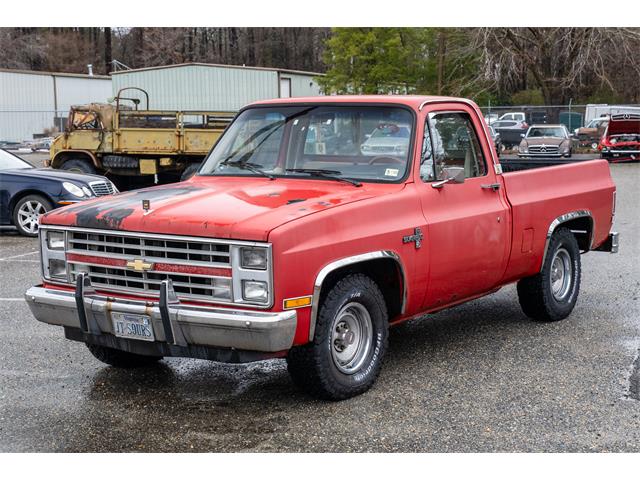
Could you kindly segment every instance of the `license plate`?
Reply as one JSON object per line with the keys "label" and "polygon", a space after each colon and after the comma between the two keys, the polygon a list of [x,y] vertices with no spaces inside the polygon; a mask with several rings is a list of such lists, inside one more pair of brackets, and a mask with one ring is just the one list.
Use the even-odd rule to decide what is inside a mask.
{"label": "license plate", "polygon": [[155,341],[152,324],[149,316],[145,315],[132,314],[116,312],[112,312],[111,315],[113,326],[113,332],[115,336],[126,338],[148,341]]}

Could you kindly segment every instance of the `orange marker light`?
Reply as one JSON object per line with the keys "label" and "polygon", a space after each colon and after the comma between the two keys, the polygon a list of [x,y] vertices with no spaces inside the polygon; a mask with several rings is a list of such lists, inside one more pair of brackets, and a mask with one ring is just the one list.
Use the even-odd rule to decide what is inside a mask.
{"label": "orange marker light", "polygon": [[291,309],[303,307],[310,306],[312,302],[312,296],[302,296],[304,297],[299,297],[287,299],[283,300],[283,309]]}

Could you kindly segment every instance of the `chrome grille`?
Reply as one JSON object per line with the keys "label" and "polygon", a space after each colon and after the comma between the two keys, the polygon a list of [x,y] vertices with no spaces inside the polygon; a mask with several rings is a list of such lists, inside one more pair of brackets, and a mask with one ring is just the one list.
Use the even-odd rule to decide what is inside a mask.
{"label": "chrome grille", "polygon": [[[162,279],[171,279],[178,297],[225,302],[232,302],[232,284],[230,264],[230,248],[228,244],[203,241],[157,238],[132,234],[118,234],[69,231],[67,238],[68,267],[71,281],[75,281],[77,274],[83,272],[88,274],[93,285],[98,289],[122,291],[158,296]],[[172,266],[211,267],[229,270],[229,276],[220,276],[198,273],[191,273],[156,271],[155,266],[159,263]],[[100,263],[104,259],[133,261],[139,259],[152,265],[151,269],[144,271],[135,271],[123,265],[104,265]],[[69,254],[89,256],[98,258],[79,260]]]}
{"label": "chrome grille", "polygon": [[530,153],[546,153],[551,154],[558,153],[559,149],[559,147],[558,146],[550,145],[535,145],[533,146],[529,146],[528,149]]}
{"label": "chrome grille", "polygon": [[226,267],[230,265],[229,245],[206,242],[160,239],[127,235],[112,235],[108,234],[71,231],[68,237],[68,252],[104,256],[111,258],[120,258],[124,257],[128,259],[143,258],[147,261],[156,262],[165,262],[169,260],[173,264],[188,265],[219,266]]}
{"label": "chrome grille", "polygon": [[89,185],[94,195],[99,196],[109,195],[114,193],[114,187],[112,183],[103,181],[98,181],[94,182],[90,182]]}

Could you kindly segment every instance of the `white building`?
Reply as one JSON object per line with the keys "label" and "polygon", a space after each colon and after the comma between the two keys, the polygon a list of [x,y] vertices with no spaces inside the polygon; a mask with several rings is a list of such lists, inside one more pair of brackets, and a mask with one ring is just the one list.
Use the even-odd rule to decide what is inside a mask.
{"label": "white building", "polygon": [[0,141],[24,141],[44,136],[55,128],[62,129],[71,105],[82,104],[93,102],[105,102],[112,95],[111,78],[107,76],[28,71],[0,69]]}
{"label": "white building", "polygon": [[[196,63],[189,63],[112,72],[114,97],[122,87],[136,87],[144,89],[149,95],[149,109],[154,110],[183,110],[236,111],[245,105],[255,101],[274,98],[313,96],[322,95],[321,90],[316,80],[323,74],[318,73],[283,69]],[[127,91],[125,96],[140,98],[134,91]],[[143,101],[140,105],[141,110],[147,108]]]}
{"label": "white building", "polygon": [[[322,95],[316,79],[323,74],[295,70],[196,63],[190,63],[113,72],[110,76],[57,73],[0,69],[0,141],[20,142],[49,135],[56,128],[59,132],[64,129],[70,106],[95,102],[107,102],[123,87],[137,87],[148,91],[150,99],[149,108],[155,110],[191,110],[236,111],[248,103],[265,99]],[[127,91],[125,97],[141,97],[133,91]],[[146,106],[142,101],[140,108],[145,110]]]}

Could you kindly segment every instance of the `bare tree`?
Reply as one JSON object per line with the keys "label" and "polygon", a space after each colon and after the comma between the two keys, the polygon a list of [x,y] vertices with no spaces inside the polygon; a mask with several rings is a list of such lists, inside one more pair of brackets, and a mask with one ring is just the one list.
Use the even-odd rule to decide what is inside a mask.
{"label": "bare tree", "polygon": [[546,104],[559,104],[566,103],[571,92],[594,80],[600,85],[615,91],[620,84],[620,70],[626,70],[626,75],[633,79],[635,86],[640,72],[640,63],[633,60],[640,48],[640,29],[630,28],[556,28],[480,28],[475,30],[475,44],[483,57],[483,75],[501,88],[509,89],[527,80],[523,76],[530,75],[535,85],[540,88]]}

